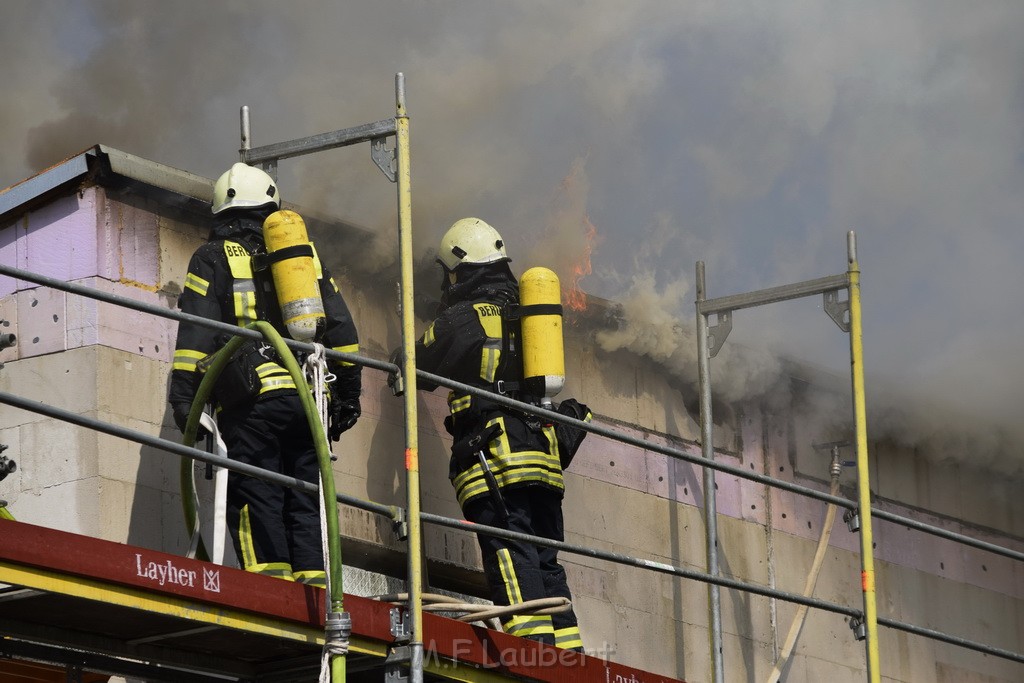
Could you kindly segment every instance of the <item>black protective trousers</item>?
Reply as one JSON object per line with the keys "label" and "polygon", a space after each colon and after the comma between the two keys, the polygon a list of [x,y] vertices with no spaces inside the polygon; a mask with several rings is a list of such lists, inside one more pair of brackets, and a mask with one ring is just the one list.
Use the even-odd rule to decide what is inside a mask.
{"label": "black protective trousers", "polygon": [[[557,550],[535,544],[478,534],[484,569],[492,601],[497,605],[506,605],[549,597],[572,598],[564,569],[557,559]],[[467,521],[560,541],[564,540],[561,494],[544,486],[528,486],[502,489],[502,494],[509,516],[506,521],[491,496],[483,496],[468,502],[463,511]],[[548,616],[524,614],[502,620],[506,632],[567,649],[583,651],[576,615],[571,610]]]}
{"label": "black protective trousers", "polygon": [[[323,586],[325,580],[318,499],[315,495],[231,471],[229,478],[227,501],[227,519],[239,561],[246,570]],[[319,464],[309,424],[299,396],[294,391],[267,396],[251,405],[224,411],[218,416],[218,425],[231,459],[316,484],[319,476]]]}

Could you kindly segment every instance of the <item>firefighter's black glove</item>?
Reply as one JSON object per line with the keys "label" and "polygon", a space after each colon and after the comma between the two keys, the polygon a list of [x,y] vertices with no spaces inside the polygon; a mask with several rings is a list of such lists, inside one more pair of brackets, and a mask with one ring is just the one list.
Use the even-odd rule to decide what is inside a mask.
{"label": "firefighter's black glove", "polygon": [[329,414],[329,427],[328,431],[331,441],[336,442],[340,440],[341,434],[353,427],[356,423],[361,414],[360,402],[356,399],[354,400],[333,400],[330,405]]}
{"label": "firefighter's black glove", "polygon": [[[567,469],[571,463],[588,432],[578,427],[557,422],[555,426],[555,431],[559,449],[560,462],[563,470]],[[581,403],[572,397],[562,401],[557,407],[557,413],[585,422],[590,423],[593,418],[592,412],[586,404]]]}
{"label": "firefighter's black glove", "polygon": [[404,395],[404,383],[401,372],[404,368],[404,358],[403,349],[400,347],[393,351],[389,359],[389,362],[399,367],[399,372],[391,372],[388,374],[387,383],[395,397]]}
{"label": "firefighter's black glove", "polygon": [[[180,432],[184,434],[191,408],[191,403],[180,402],[172,404],[172,413],[174,421]],[[199,423],[196,433],[196,442],[205,439],[210,433]]]}

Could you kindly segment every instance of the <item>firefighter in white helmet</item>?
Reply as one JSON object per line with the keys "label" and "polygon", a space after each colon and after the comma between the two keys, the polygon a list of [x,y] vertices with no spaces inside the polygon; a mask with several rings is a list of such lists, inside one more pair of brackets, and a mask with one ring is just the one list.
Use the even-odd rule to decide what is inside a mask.
{"label": "firefighter in white helmet", "polygon": [[[560,541],[564,539],[562,508],[564,488],[562,466],[585,433],[577,429],[568,437],[531,415],[464,392],[452,391],[449,396],[450,415],[444,422],[453,439],[449,475],[466,520]],[[467,217],[454,223],[440,241],[438,261],[443,270],[441,311],[415,346],[417,368],[463,383],[532,403],[523,385],[520,328],[518,322],[519,286],[500,234],[483,220]],[[565,574],[553,548],[481,535],[479,541],[492,601],[504,605],[548,597],[572,598]],[[503,620],[506,632],[582,652],[582,642],[574,611],[550,615],[520,614]],[[590,419],[586,407],[571,399],[563,402],[574,417]],[[430,392],[437,387],[418,379],[418,387]]]}
{"label": "firefighter in white helmet", "polygon": [[[297,328],[285,325],[272,272],[274,264],[282,259],[268,253],[263,231],[305,227],[299,214],[280,210],[281,200],[276,183],[265,171],[237,162],[214,183],[213,225],[209,239],[191,257],[179,304],[180,311],[242,326],[257,320],[267,320],[286,338]],[[305,413],[291,376],[269,346],[254,340],[246,342],[221,374],[213,393],[219,429],[232,459],[315,483],[319,473],[318,459]],[[239,561],[246,570],[321,586],[325,584],[318,501],[305,493],[231,472],[228,489],[228,522]],[[200,361],[223,346],[230,336],[197,324],[183,322],[179,325],[170,381],[169,400],[176,425],[183,431],[202,376]],[[340,352],[358,352],[357,331],[347,306],[333,279],[319,261],[311,243],[282,253],[311,261],[312,290],[318,292],[323,319],[305,341],[317,341]],[[335,364],[329,369],[337,377],[330,385],[329,436],[335,442],[360,416],[361,365]]]}

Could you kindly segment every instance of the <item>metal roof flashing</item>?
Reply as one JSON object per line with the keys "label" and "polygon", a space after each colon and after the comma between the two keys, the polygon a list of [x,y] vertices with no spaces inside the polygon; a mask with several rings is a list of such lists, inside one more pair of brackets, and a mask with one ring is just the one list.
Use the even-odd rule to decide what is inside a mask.
{"label": "metal roof flashing", "polygon": [[97,146],[101,156],[105,159],[111,172],[128,179],[199,201],[208,206],[213,200],[213,180],[178,169],[141,158],[136,156],[101,144]]}
{"label": "metal roof flashing", "polygon": [[[0,225],[10,223],[9,219],[42,203],[54,193],[63,190],[73,184],[95,183],[115,193],[131,193],[150,198],[167,207],[204,219],[208,218],[213,197],[214,180],[136,156],[103,144],[97,144],[56,164],[38,174],[0,191]],[[371,230],[339,218],[324,215],[285,201],[284,206],[297,210],[303,215],[311,229],[335,229],[343,226],[343,233],[351,239],[361,240],[372,234]]]}
{"label": "metal roof flashing", "polygon": [[213,181],[197,175],[138,157],[102,144],[97,144],[52,166],[44,171],[0,192],[0,221],[5,220],[10,214],[27,209],[42,201],[53,192],[72,183],[81,183],[92,180],[101,185],[115,189],[126,189],[146,195],[156,195],[159,200],[186,211],[206,213],[212,199]]}
{"label": "metal roof flashing", "polygon": [[5,220],[9,214],[35,202],[57,188],[85,176],[89,170],[89,158],[94,157],[98,150],[93,146],[82,152],[68,158],[35,175],[5,189],[0,192],[0,221]]}

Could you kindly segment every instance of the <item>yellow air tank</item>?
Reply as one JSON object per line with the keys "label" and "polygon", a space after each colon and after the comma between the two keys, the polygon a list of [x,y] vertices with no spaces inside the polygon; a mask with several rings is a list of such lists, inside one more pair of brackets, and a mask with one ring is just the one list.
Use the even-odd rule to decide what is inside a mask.
{"label": "yellow air tank", "polygon": [[288,210],[281,210],[269,215],[262,226],[272,275],[284,324],[289,335],[297,341],[310,342],[315,341],[325,324],[325,315],[317,278],[312,246],[309,242],[305,223],[299,214]]}
{"label": "yellow air tank", "polygon": [[553,398],[562,390],[565,380],[560,286],[558,276],[548,268],[535,267],[526,271],[520,279],[520,304],[524,385],[528,393],[541,398],[541,405],[550,406]]}

